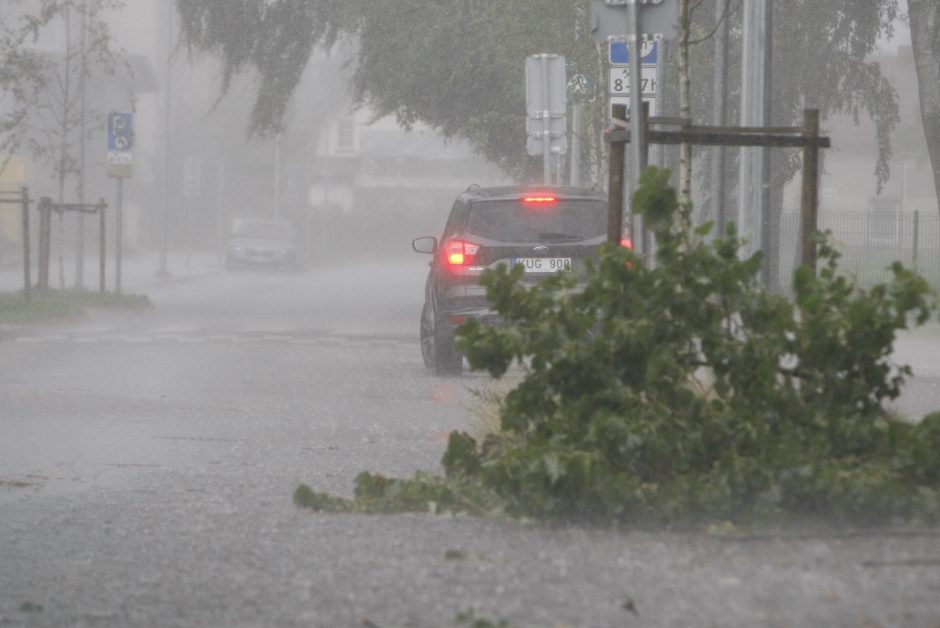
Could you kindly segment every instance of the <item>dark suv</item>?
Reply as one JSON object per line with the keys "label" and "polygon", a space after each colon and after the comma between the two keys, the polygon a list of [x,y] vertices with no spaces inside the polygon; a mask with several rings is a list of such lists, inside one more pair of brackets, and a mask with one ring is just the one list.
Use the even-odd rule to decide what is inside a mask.
{"label": "dark suv", "polygon": [[587,188],[517,186],[483,188],[473,185],[456,199],[440,240],[431,236],[414,239],[414,251],[433,255],[425,290],[425,301],[420,320],[421,349],[425,365],[438,375],[461,373],[463,356],[454,347],[455,328],[471,317],[490,323],[498,322],[491,310],[479,281],[483,270],[502,264],[509,266],[524,265],[526,281],[534,282],[553,273],[577,271],[584,266],[584,259],[597,256],[600,245],[606,241],[607,219],[607,201],[596,192]]}

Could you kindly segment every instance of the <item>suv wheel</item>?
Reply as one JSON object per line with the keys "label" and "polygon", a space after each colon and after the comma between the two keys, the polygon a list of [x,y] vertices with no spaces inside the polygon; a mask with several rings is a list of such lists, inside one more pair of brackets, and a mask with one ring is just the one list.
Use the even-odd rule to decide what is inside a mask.
{"label": "suv wheel", "polygon": [[453,335],[443,329],[433,311],[425,304],[422,311],[420,326],[420,338],[422,355],[425,366],[436,375],[453,375],[460,374],[462,370],[462,355],[455,349]]}

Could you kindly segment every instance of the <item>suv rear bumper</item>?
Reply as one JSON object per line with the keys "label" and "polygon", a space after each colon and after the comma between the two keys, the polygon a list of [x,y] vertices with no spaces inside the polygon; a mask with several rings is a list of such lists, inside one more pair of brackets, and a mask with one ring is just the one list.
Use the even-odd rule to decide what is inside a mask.
{"label": "suv rear bumper", "polygon": [[454,331],[460,325],[470,319],[474,319],[484,324],[498,326],[503,324],[503,319],[494,311],[488,308],[482,307],[466,308],[452,310],[443,311],[443,322],[446,324],[450,331]]}

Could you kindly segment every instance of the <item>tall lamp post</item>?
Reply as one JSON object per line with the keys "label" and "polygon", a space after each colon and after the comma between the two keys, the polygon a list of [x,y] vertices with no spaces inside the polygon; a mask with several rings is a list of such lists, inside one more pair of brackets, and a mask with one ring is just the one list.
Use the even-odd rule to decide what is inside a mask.
{"label": "tall lamp post", "polygon": [[167,36],[165,96],[165,131],[163,191],[161,222],[161,238],[158,276],[165,277],[170,275],[167,269],[168,228],[169,212],[169,190],[171,125],[171,87],[173,23],[173,3],[167,3]]}

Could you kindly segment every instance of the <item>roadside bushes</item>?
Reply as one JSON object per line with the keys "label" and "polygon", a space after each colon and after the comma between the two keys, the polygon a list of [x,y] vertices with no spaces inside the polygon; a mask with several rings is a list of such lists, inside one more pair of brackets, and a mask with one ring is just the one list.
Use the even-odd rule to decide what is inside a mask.
{"label": "roadside bushes", "polygon": [[[514,515],[556,519],[659,523],[699,520],[749,520],[787,515],[874,523],[895,520],[940,521],[940,412],[913,424],[883,410],[883,402],[897,397],[910,368],[891,364],[890,355],[896,331],[927,321],[934,307],[926,281],[896,262],[891,281],[862,292],[838,271],[838,254],[823,235],[818,238],[820,271],[797,270],[792,299],[766,291],[757,280],[761,255],[740,258],[742,244],[733,229],[709,241],[710,225],[693,226],[690,207],[679,206],[666,169],[645,171],[633,203],[656,239],[656,264],[650,265],[627,249],[607,248],[585,279],[558,275],[529,288],[520,282],[522,268],[489,270],[483,278],[489,299],[507,324],[497,328],[470,321],[458,330],[458,344],[472,366],[500,379],[514,363],[524,371],[521,383],[506,395],[500,413],[501,431],[480,444],[466,434],[452,433],[443,462],[448,486],[475,487],[475,497]],[[427,485],[427,477],[405,481]],[[413,495],[416,488],[394,490]]]}

